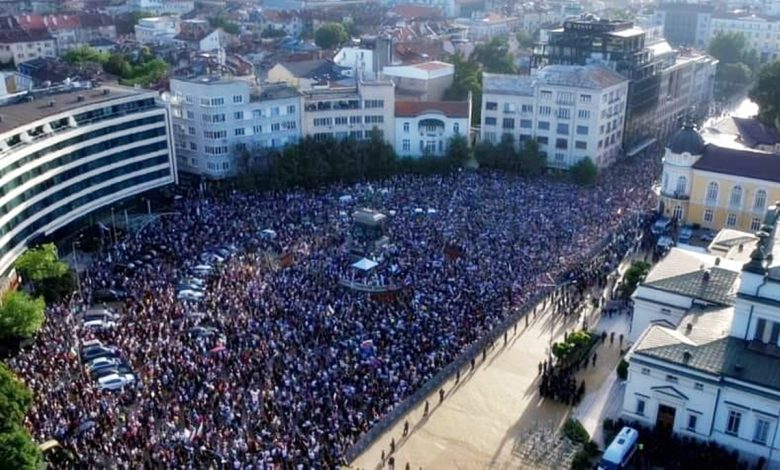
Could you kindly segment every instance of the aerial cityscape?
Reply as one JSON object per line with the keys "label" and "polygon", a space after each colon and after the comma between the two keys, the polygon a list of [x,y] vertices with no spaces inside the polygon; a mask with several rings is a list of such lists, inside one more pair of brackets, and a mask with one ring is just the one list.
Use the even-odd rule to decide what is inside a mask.
{"label": "aerial cityscape", "polygon": [[0,10],[0,469],[535,469],[780,470],[780,0],[599,1],[382,0],[4,0]]}

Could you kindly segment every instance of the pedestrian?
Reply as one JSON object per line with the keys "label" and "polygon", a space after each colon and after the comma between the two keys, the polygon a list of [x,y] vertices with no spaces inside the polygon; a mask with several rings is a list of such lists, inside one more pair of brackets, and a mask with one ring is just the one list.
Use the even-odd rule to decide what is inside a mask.
{"label": "pedestrian", "polygon": [[595,366],[597,359],[597,353],[594,353],[592,357],[592,364],[595,368]]}
{"label": "pedestrian", "polygon": [[391,438],[390,447],[390,454],[393,454],[395,451],[395,442],[394,438]]}
{"label": "pedestrian", "polygon": [[429,403],[427,399],[425,402],[424,408],[424,412],[423,416],[426,417],[428,416],[429,410]]}
{"label": "pedestrian", "polygon": [[445,395],[445,392],[443,388],[440,388],[439,393],[439,403],[442,403]]}
{"label": "pedestrian", "polygon": [[409,429],[409,423],[407,419],[404,423],[403,432],[402,437],[406,437],[408,435]]}

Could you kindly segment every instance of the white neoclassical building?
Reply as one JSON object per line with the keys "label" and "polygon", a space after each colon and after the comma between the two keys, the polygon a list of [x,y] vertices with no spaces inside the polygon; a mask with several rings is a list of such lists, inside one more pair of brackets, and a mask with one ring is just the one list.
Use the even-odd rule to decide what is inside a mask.
{"label": "white neoclassical building", "polygon": [[446,153],[451,139],[456,136],[468,136],[471,111],[471,100],[460,102],[422,102],[416,101],[396,102],[395,109],[395,150],[399,156],[420,157],[424,155],[431,155],[440,156]]}
{"label": "white neoclassical building", "polygon": [[780,468],[780,320],[780,261],[775,260],[774,254],[780,255],[780,235],[777,224],[780,220],[780,208],[772,205],[767,212],[753,250],[738,272],[733,270],[733,264],[715,256],[697,259],[674,251],[669,255],[672,259],[659,265],[648,277],[647,285],[657,293],[633,314],[646,318],[634,324],[649,323],[628,352],[629,371],[622,412],[624,418],[634,420],[684,436],[717,443],[739,452],[741,457],[754,461],[762,458],[769,462],[769,468]]}

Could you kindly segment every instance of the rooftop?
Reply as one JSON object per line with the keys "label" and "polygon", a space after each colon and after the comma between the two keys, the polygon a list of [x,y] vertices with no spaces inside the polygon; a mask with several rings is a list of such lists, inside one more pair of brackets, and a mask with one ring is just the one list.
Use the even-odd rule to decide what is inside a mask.
{"label": "rooftop", "polygon": [[430,102],[410,101],[397,101],[395,105],[395,115],[399,117],[415,117],[424,114],[432,113],[435,114],[442,114],[448,117],[455,118],[469,118],[469,103],[466,101],[461,102],[449,101]]}
{"label": "rooftop", "polygon": [[420,79],[430,79],[453,75],[454,73],[454,66],[448,63],[439,61],[429,61],[416,64],[397,66],[387,66],[383,68],[383,75]]}
{"label": "rooftop", "polygon": [[517,75],[501,74],[483,73],[483,93],[491,93],[515,95],[526,96],[533,96],[534,92],[533,87],[533,78],[529,75]]}
{"label": "rooftop", "polygon": [[3,118],[0,122],[0,133],[4,133],[23,125],[43,118],[79,108],[88,105],[151,92],[150,91],[112,85],[102,85],[101,87],[89,89],[75,89],[58,93],[44,92],[34,92],[30,95],[36,98],[31,101],[25,101],[0,107],[0,114]]}
{"label": "rooftop", "polygon": [[574,65],[549,65],[539,70],[536,76],[538,80],[548,85],[571,86],[594,89],[604,89],[629,81],[624,76],[600,64],[593,64],[584,66]]}
{"label": "rooftop", "polygon": [[705,147],[703,155],[693,166],[695,169],[767,181],[780,182],[780,155],[771,153],[752,150],[723,147],[708,143]]}

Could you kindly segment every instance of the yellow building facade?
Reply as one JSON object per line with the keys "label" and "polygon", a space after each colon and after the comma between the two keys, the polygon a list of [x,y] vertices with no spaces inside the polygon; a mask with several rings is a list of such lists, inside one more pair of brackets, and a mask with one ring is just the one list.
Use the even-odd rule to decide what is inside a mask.
{"label": "yellow building facade", "polygon": [[680,224],[695,224],[715,230],[730,228],[750,232],[757,231],[768,206],[780,200],[780,155],[740,148],[718,146],[712,143],[706,143],[700,134],[691,126],[687,126],[672,137],[664,155],[659,209],[668,218],[677,218]]}

